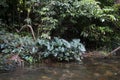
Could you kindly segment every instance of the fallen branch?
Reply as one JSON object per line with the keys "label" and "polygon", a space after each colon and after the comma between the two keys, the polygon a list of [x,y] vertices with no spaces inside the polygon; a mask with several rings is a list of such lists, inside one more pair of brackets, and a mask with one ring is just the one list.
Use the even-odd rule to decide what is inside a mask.
{"label": "fallen branch", "polygon": [[118,47],[109,53],[112,54],[113,54],[120,49],[120,46]]}

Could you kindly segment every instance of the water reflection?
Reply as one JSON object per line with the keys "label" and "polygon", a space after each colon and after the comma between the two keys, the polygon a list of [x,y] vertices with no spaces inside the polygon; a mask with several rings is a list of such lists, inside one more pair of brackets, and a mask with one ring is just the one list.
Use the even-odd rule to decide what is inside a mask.
{"label": "water reflection", "polygon": [[4,73],[0,74],[0,80],[120,80],[120,66],[119,62],[120,62],[119,60],[105,60],[101,61],[87,62],[86,62],[82,64],[74,63],[58,63],[46,64],[42,64],[26,67],[21,69],[17,69],[16,71],[8,73]]}

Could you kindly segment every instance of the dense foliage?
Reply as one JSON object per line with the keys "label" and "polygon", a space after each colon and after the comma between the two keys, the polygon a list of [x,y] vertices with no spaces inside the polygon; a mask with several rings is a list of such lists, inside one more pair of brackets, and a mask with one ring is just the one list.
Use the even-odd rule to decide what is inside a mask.
{"label": "dense foliage", "polygon": [[21,36],[16,34],[8,33],[4,31],[0,31],[0,72],[2,72],[11,71],[15,69],[15,67],[19,65],[22,66],[22,61],[26,63],[31,64],[38,62],[41,62],[43,60],[49,59],[57,61],[68,61],[66,62],[73,61],[81,61],[81,55],[86,51],[84,46],[80,41],[79,39],[73,39],[73,40],[69,42],[64,39],[61,39],[56,37],[53,39],[48,39],[38,38],[38,39],[34,41],[35,40],[30,37],[26,36],[25,37],[21,37]]}
{"label": "dense foliage", "polygon": [[67,41],[63,39],[60,39],[56,37],[52,40],[54,41],[42,40],[38,40],[38,45],[40,45],[39,49],[40,49],[41,54],[44,58],[49,57],[54,57],[58,59],[56,60],[68,61],[75,60],[80,61],[81,60],[80,57],[82,54],[83,53],[86,51],[83,45],[84,44],[81,44],[79,39],[74,39],[70,42]]}
{"label": "dense foliage", "polygon": [[[27,29],[23,29],[22,32],[20,28],[23,26],[23,25],[27,24],[31,25],[35,33],[36,37],[48,38],[49,39],[55,37],[59,37],[64,38],[68,40],[70,40],[74,38],[79,38],[87,45],[85,46],[91,48],[91,46],[94,48],[98,48],[102,46],[108,46],[111,48],[118,46],[120,42],[120,36],[119,32],[120,26],[120,15],[119,4],[113,4],[116,2],[113,0],[66,0],[3,0],[1,4],[0,2],[0,10],[1,8],[0,16],[2,28],[3,30],[3,28],[9,31],[16,32],[16,31],[19,32],[19,28],[20,30],[22,35],[28,35],[28,33],[32,33]],[[92,43],[94,42],[95,44]]]}
{"label": "dense foliage", "polygon": [[1,32],[0,35],[0,50],[2,55],[9,56],[6,59],[12,54],[20,54],[18,55],[22,57],[21,58],[30,63],[37,62],[38,62],[42,59],[50,58],[52,59],[54,58],[55,60],[62,61],[71,61],[75,60],[79,61],[81,60],[80,58],[83,52],[84,53],[86,51],[83,45],[84,44],[81,44],[79,39],[74,39],[70,42],[66,41],[66,40],[55,37],[53,40],[43,39],[39,39],[35,41],[34,42],[32,38],[25,36],[27,37],[21,37],[17,35],[14,35],[9,33],[5,33]]}

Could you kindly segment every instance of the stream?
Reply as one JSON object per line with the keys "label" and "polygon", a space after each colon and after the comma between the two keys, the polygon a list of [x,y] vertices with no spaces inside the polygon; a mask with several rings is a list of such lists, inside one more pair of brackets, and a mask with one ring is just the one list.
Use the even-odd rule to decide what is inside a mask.
{"label": "stream", "polygon": [[16,70],[12,72],[5,73],[1,73],[0,76],[0,80],[120,80],[120,59],[112,60],[111,60],[106,59],[97,61],[93,60],[92,62],[90,61],[85,61],[82,63],[53,63],[41,64],[43,63],[30,66],[26,66],[23,68],[19,68]]}

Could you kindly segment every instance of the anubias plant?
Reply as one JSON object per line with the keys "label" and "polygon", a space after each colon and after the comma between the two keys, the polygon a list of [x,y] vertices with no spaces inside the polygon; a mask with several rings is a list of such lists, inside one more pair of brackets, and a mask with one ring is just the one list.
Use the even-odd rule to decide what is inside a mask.
{"label": "anubias plant", "polygon": [[10,33],[8,33],[0,32],[0,43],[1,53],[5,54],[3,55],[14,54],[20,54],[18,55],[22,57],[22,58],[30,63],[33,63],[36,59],[33,58],[36,52],[37,52],[37,48],[35,43],[33,39],[32,38],[27,36],[25,37],[21,37],[18,35],[14,35]]}
{"label": "anubias plant", "polygon": [[18,55],[24,60],[30,63],[30,64],[37,61],[37,62],[41,60],[42,59],[47,58],[51,58],[51,59],[53,58],[60,61],[69,61],[76,60],[80,61],[81,59],[80,60],[82,53],[84,53],[86,51],[84,46],[80,41],[79,39],[73,39],[73,40],[69,42],[64,39],[61,39],[56,37],[53,39],[46,39],[40,38],[35,41],[30,37],[21,37],[18,35],[12,35],[14,34],[0,32],[0,47],[2,55],[8,55],[15,54],[12,56]]}
{"label": "anubias plant", "polygon": [[40,51],[41,54],[40,55],[44,58],[53,58],[59,61],[70,61],[75,60],[80,61],[81,59],[80,58],[83,52],[84,53],[86,51],[82,43],[81,44],[79,39],[74,39],[70,42],[66,41],[66,40],[55,37],[53,40],[44,40],[38,39],[38,48],[41,52]]}

